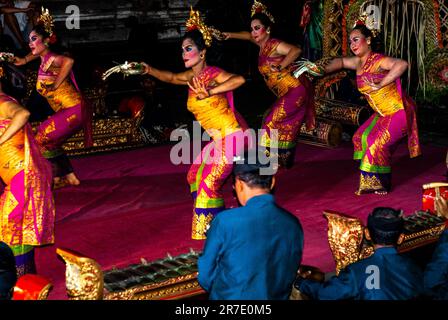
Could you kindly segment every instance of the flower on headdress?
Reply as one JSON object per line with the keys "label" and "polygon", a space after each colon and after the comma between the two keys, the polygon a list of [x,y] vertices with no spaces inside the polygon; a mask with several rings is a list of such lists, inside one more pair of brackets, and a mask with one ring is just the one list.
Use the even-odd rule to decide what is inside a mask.
{"label": "flower on headdress", "polygon": [[356,21],[353,27],[363,25],[372,32],[373,37],[375,37],[378,35],[380,31],[378,25],[379,27],[379,22],[375,20],[373,16],[369,15],[365,12],[363,12]]}
{"label": "flower on headdress", "polygon": [[188,31],[199,30],[201,33],[204,40],[206,47],[210,47],[211,44],[214,37],[220,40],[224,39],[222,33],[218,30],[212,27],[207,26],[204,22],[200,15],[200,11],[195,11],[191,6],[189,19],[186,22],[186,30]]}
{"label": "flower on headdress", "polygon": [[275,23],[275,19],[267,9],[267,7],[262,3],[256,0],[254,0],[254,2],[251,9],[251,17],[255,15],[257,13],[262,13],[266,15],[272,23]]}
{"label": "flower on headdress", "polygon": [[52,33],[49,38],[49,43],[52,44],[56,43],[57,39],[57,37],[55,33]]}

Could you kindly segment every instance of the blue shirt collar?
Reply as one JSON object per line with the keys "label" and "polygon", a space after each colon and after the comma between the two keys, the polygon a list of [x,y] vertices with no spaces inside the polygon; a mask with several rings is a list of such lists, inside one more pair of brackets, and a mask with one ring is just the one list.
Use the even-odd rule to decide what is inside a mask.
{"label": "blue shirt collar", "polygon": [[396,254],[398,253],[397,249],[394,247],[385,247],[377,249],[375,251],[376,256],[377,255]]}
{"label": "blue shirt collar", "polygon": [[247,201],[246,206],[251,205],[255,205],[259,203],[272,202],[274,202],[274,196],[271,194],[264,194],[256,196],[255,196],[251,198]]}

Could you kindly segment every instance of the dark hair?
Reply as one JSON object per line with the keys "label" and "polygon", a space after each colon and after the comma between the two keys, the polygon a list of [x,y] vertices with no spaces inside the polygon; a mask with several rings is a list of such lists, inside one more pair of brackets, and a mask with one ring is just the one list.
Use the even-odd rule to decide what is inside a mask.
{"label": "dark hair", "polygon": [[205,49],[207,52],[205,59],[206,57],[206,62],[212,64],[219,64],[220,61],[222,57],[222,53],[214,47],[221,46],[218,42],[213,42],[213,46],[207,47],[205,43],[205,41],[202,34],[198,29],[193,29],[195,30],[187,31],[182,38],[182,42],[186,39],[191,39],[197,47],[199,51],[201,51]]}
{"label": "dark hair", "polygon": [[186,39],[191,39],[197,47],[199,51],[202,51],[203,49],[207,49],[206,45],[201,32],[197,29],[193,29],[195,30],[187,31],[182,38],[182,42],[183,41]]}
{"label": "dark hair", "polygon": [[51,37],[50,36],[50,35],[45,29],[44,25],[42,24],[38,24],[34,26],[32,30],[33,31],[40,35],[43,39]]}
{"label": "dark hair", "polygon": [[10,300],[12,297],[12,290],[17,281],[16,268],[15,260],[14,255],[10,247],[4,242],[0,242],[0,300]]}
{"label": "dark hair", "polygon": [[60,54],[65,54],[65,49],[61,44],[61,43],[55,33],[51,34],[51,35],[46,31],[45,27],[42,23],[38,23],[40,24],[35,25],[32,30],[33,31],[39,35],[44,39],[49,38],[49,40],[48,47],[50,51]]}
{"label": "dark hair", "polygon": [[392,208],[384,207],[376,207],[373,211],[368,217],[367,227],[369,231],[372,240],[374,244],[387,245],[396,245],[400,235],[403,231],[404,223],[401,210],[396,210]]}
{"label": "dark hair", "polygon": [[269,174],[265,171],[263,175],[260,169],[268,169],[270,164],[269,163],[269,158],[264,154],[262,152],[255,149],[245,149],[243,153],[238,157],[239,159],[235,161],[233,169],[233,176],[244,182],[251,188],[271,189],[271,187],[273,174]]}
{"label": "dark hair", "polygon": [[373,34],[365,25],[361,24],[355,26],[351,31],[358,30],[367,38],[370,37],[371,39],[371,44],[370,44],[372,51],[377,52],[381,52],[382,50],[382,44],[380,40],[380,36],[378,33],[375,37]]}
{"label": "dark hair", "polygon": [[259,12],[257,13],[255,13],[251,18],[251,22],[254,20],[259,20],[266,28],[271,27],[272,29],[272,23],[271,21],[266,14]]}
{"label": "dark hair", "polygon": [[237,178],[245,183],[251,188],[270,189],[272,184],[272,175],[260,175],[259,170],[245,173],[240,173],[234,176],[235,180]]}

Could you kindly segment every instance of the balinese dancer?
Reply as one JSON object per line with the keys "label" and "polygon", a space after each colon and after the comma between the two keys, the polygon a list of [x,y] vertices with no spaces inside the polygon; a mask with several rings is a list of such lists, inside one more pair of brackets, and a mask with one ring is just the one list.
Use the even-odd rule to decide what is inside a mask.
{"label": "balinese dancer", "polygon": [[36,138],[41,148],[42,154],[52,163],[55,186],[72,185],[79,185],[80,183],[67,156],[63,150],[62,145],[68,138],[77,132],[84,126],[85,146],[91,146],[91,127],[90,113],[76,83],[72,69],[74,62],[72,58],[52,52],[50,46],[56,42],[56,36],[53,30],[53,20],[47,9],[43,10],[38,23],[29,35],[29,46],[32,53],[23,58],[17,58],[15,64],[22,65],[40,56],[41,60],[36,87],[37,91],[46,98],[55,113],[42,123],[38,128]]}
{"label": "balinese dancer", "polygon": [[265,5],[255,0],[251,12],[251,32],[244,31],[238,32],[223,32],[225,39],[238,39],[251,41],[260,47],[258,62],[258,68],[270,90],[278,97],[263,120],[262,129],[266,130],[260,145],[269,149],[273,129],[278,130],[278,157],[279,167],[289,168],[293,165],[297,141],[303,121],[306,119],[307,129],[314,128],[314,89],[310,80],[303,75],[298,80],[291,73],[293,67],[292,63],[301,55],[301,49],[293,45],[271,37],[271,29],[275,19],[268,11]]}
{"label": "balinese dancer", "polygon": [[3,70],[0,66],[0,76],[1,80],[0,89],[0,176],[5,186],[0,198],[0,240],[9,245],[15,256],[18,276],[28,273],[35,273],[34,254],[34,247],[54,243],[54,228],[55,208],[51,189],[52,183],[51,164],[43,158],[30,126],[27,122],[30,113],[14,99],[3,92],[4,87],[8,85],[7,81],[3,78]]}
{"label": "balinese dancer", "polygon": [[417,129],[416,112],[416,106],[412,99],[405,93],[401,86],[400,77],[407,68],[408,63],[403,60],[390,57],[374,51],[377,39],[377,34],[379,30],[374,28],[375,22],[370,19],[366,19],[366,15],[362,15],[350,33],[350,48],[355,56],[332,59],[323,69],[326,74],[343,68],[356,70],[356,74],[358,90],[365,96],[374,113],[365,123],[360,126],[353,136],[354,152],[354,160],[360,160],[360,178],[359,187],[356,193],[359,195],[367,193],[386,194],[391,190],[391,156],[398,143],[407,135],[409,152],[411,157],[415,157],[421,154]]}
{"label": "balinese dancer", "polygon": [[196,119],[212,139],[204,148],[189,170],[187,178],[194,203],[192,229],[192,238],[198,240],[205,239],[207,230],[210,222],[217,213],[225,209],[223,196],[221,188],[233,169],[233,158],[243,150],[242,145],[238,142],[243,140],[243,130],[235,114],[233,107],[232,91],[242,85],[245,81],[242,76],[229,73],[217,67],[207,65],[206,59],[207,49],[211,45],[212,37],[212,30],[204,24],[198,12],[192,9],[187,24],[187,31],[183,38],[182,45],[182,55],[185,66],[188,70],[181,73],[174,73],[157,69],[145,64],[145,73],[155,77],[162,81],[174,84],[189,86],[187,105],[188,110],[192,112]]}

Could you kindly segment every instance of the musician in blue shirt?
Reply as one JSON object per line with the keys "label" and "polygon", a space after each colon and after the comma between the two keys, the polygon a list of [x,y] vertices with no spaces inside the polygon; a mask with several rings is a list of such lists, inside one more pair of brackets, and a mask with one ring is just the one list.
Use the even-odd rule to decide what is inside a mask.
{"label": "musician in blue shirt", "polygon": [[[424,275],[425,294],[435,299],[448,300],[448,230],[445,230],[439,240],[430,262],[426,267]],[[448,219],[448,202],[442,198],[438,198],[435,203],[437,212]]]}
{"label": "musician in blue shirt", "polygon": [[400,211],[390,208],[378,207],[368,217],[368,223],[365,232],[366,237],[371,239],[374,245],[374,255],[347,266],[338,275],[323,283],[317,282],[299,277],[294,284],[299,291],[312,299],[329,300],[349,299],[362,300],[405,300],[419,297],[423,292],[423,274],[421,269],[409,258],[398,254],[395,246],[399,239],[403,229],[403,220]]}
{"label": "musician in blue shirt", "polygon": [[211,300],[285,300],[288,298],[302,258],[303,242],[303,232],[299,219],[277,205],[273,196],[270,192],[274,184],[274,177],[270,174],[263,174],[262,168],[266,169],[269,164],[264,164],[250,152],[245,155],[244,163],[236,163],[233,170],[234,180],[234,189],[241,207],[223,211],[215,217],[208,232],[203,252],[198,261],[198,280],[200,284],[209,294]]}
{"label": "musician in blue shirt", "polygon": [[0,241],[0,300],[8,300],[12,299],[13,289],[15,285],[17,280],[16,269],[16,265],[14,255],[10,247],[5,243]]}

